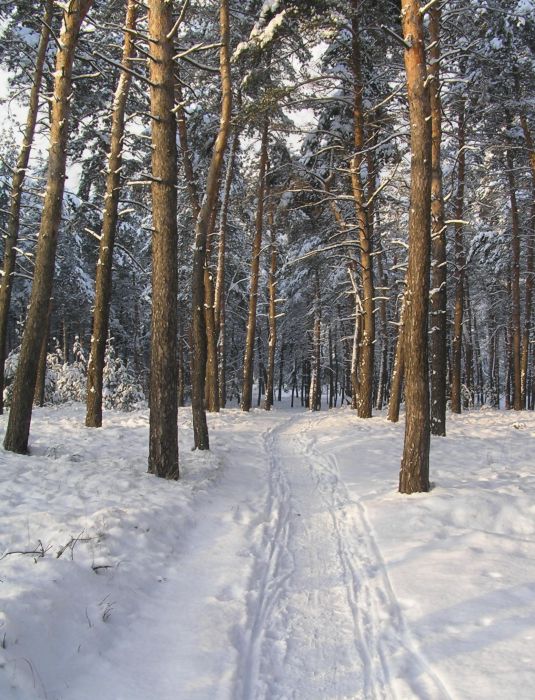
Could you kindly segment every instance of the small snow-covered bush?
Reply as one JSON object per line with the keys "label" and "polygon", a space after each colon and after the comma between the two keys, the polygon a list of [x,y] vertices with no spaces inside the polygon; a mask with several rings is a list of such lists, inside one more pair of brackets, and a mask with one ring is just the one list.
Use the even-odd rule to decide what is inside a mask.
{"label": "small snow-covered bush", "polygon": [[[47,355],[47,367],[44,398],[45,404],[59,404],[71,401],[85,402],[87,387],[87,358],[77,335],[73,347],[73,363],[65,363],[62,351],[57,341],[54,351]],[[133,410],[145,397],[142,387],[128,366],[122,359],[116,356],[112,344],[107,342],[103,380],[103,403],[105,408],[126,411]],[[13,382],[19,357],[20,347],[10,353],[5,364],[5,378],[4,401],[6,406],[11,405]]]}
{"label": "small snow-covered bush", "polygon": [[9,406],[11,403],[13,388],[13,383],[20,353],[20,346],[11,351],[6,359],[4,367],[4,383],[3,400],[5,406]]}
{"label": "small snow-covered bush", "polygon": [[[86,394],[87,374],[87,363],[83,349],[78,336],[76,336],[73,348],[74,361],[70,364],[60,361],[63,359],[61,351],[57,347],[55,352],[48,355],[47,360],[47,374],[50,374],[49,378],[52,395],[50,399],[52,403],[64,403],[70,401],[85,401]],[[45,401],[48,399],[45,387]]]}
{"label": "small snow-covered bush", "polygon": [[139,402],[144,400],[144,394],[141,386],[128,366],[121,358],[116,356],[114,349],[110,341],[108,341],[106,349],[105,364],[103,376],[103,398],[105,407],[126,411],[133,410]]}

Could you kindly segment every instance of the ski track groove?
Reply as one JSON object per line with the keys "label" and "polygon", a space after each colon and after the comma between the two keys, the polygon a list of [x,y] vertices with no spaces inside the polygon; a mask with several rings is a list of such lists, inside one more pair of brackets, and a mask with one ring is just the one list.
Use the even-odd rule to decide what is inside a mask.
{"label": "ski track groove", "polygon": [[[290,582],[296,567],[291,545],[292,488],[285,471],[291,468],[284,462],[284,450],[278,442],[289,427],[300,423],[301,430],[290,433],[299,452],[302,462],[292,460],[292,466],[298,469],[305,466],[312,483],[330,519],[349,613],[352,617],[355,653],[362,666],[362,693],[355,697],[364,700],[409,700],[407,689],[419,700],[451,700],[451,696],[440,679],[420,652],[408,629],[388,576],[387,568],[377,544],[363,504],[351,497],[341,476],[335,455],[320,453],[314,435],[324,414],[299,414],[268,428],[261,435],[263,449],[268,465],[268,484],[260,552],[257,548],[249,588],[246,629],[242,635],[233,698],[274,700],[305,699],[294,689],[286,688],[282,694],[272,694],[269,680],[263,678],[262,663],[266,643],[270,643],[270,624],[275,625],[277,621],[276,611],[286,593],[291,593]],[[318,608],[317,591],[308,592],[309,607]],[[315,646],[321,654],[321,640],[314,629]],[[249,535],[257,534],[259,525],[257,520],[251,527]],[[405,687],[397,692],[393,679],[400,680]],[[281,609],[277,611],[285,624],[290,621]],[[305,700],[323,700],[308,696]],[[388,659],[395,659],[394,666]],[[287,645],[284,660],[288,655]]]}
{"label": "ski track groove", "polygon": [[[307,442],[302,438],[305,453],[309,459],[309,470],[315,476],[318,488],[324,498],[326,494],[325,483],[329,491],[326,503],[330,510],[334,528],[339,538],[341,556],[346,562],[352,578],[356,599],[363,598],[363,603],[351,607],[356,616],[357,629],[364,630],[361,641],[366,647],[371,666],[381,682],[379,695],[375,692],[367,697],[382,698],[398,698],[393,689],[388,693],[388,686],[392,676],[387,659],[395,654],[401,646],[407,656],[404,667],[410,659],[411,668],[417,668],[420,676],[428,680],[424,688],[419,680],[415,689],[409,679],[405,678],[415,693],[415,697],[451,700],[451,696],[439,677],[430,666],[411,637],[389,578],[386,566],[376,541],[363,504],[358,500],[352,499],[341,477],[335,455],[321,455],[316,447],[316,440],[313,436]],[[346,507],[352,507],[355,528],[343,534],[341,525],[347,520]],[[388,634],[381,633],[381,621],[386,611],[389,617],[390,629]],[[309,417],[305,436],[314,433],[314,421]],[[314,469],[317,464],[323,465],[323,469]],[[337,517],[336,510],[341,511],[341,518]]]}
{"label": "ski track groove", "polygon": [[[292,573],[293,565],[280,569],[288,550],[290,511],[290,492],[288,483],[274,455],[274,434],[284,428],[289,419],[280,425],[267,429],[261,436],[269,464],[269,481],[267,502],[265,510],[266,516],[262,541],[262,545],[269,543],[269,552],[266,560],[257,559],[253,568],[252,581],[260,581],[256,601],[248,601],[248,607],[254,604],[253,612],[248,614],[250,631],[246,644],[245,653],[241,656],[235,697],[240,697],[244,700],[251,700],[258,681],[261,659],[261,650],[269,618],[282,592],[284,584]],[[266,523],[276,521],[270,528]]]}

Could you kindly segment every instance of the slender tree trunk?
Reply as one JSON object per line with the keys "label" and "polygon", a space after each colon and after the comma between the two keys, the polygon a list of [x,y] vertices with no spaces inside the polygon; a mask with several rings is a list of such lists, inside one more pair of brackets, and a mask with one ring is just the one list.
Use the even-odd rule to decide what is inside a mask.
{"label": "slender tree trunk", "polygon": [[281,339],[281,346],[279,358],[279,375],[278,386],[277,399],[280,403],[282,399],[282,392],[284,372],[284,356],[285,352],[284,335]]}
{"label": "slender tree trunk", "polygon": [[458,139],[459,153],[458,157],[457,186],[455,210],[455,217],[457,221],[455,225],[455,274],[456,280],[452,348],[451,412],[461,414],[462,378],[462,346],[464,311],[464,290],[466,261],[464,252],[463,227],[462,221],[464,213],[465,165],[465,106],[463,98],[461,102],[458,120]]}
{"label": "slender tree trunk", "polygon": [[367,217],[364,187],[361,170],[364,159],[363,151],[365,145],[362,72],[361,68],[359,14],[361,9],[361,0],[352,0],[353,13],[352,20],[352,66],[354,82],[354,96],[353,113],[355,154],[351,163],[351,174],[352,190],[355,203],[360,246],[360,257],[363,298],[362,303],[363,308],[359,358],[357,407],[358,417],[363,418],[372,417],[373,399],[374,356],[375,330],[373,265],[372,244]]}
{"label": "slender tree trunk", "polygon": [[512,395],[513,357],[512,358],[511,330],[506,328],[504,336],[504,344],[506,368],[505,369],[505,384],[504,388],[505,392],[505,409],[510,410],[513,408]]}
{"label": "slender tree trunk", "polygon": [[225,287],[226,252],[228,229],[228,215],[230,199],[230,192],[233,178],[235,162],[239,144],[239,132],[235,131],[233,138],[227,165],[223,191],[219,228],[218,254],[217,269],[214,297],[214,304],[215,324],[217,337],[219,402],[221,407],[225,407],[226,401],[226,357],[225,328],[226,324]]}
{"label": "slender tree trunk", "polygon": [[404,334],[404,303],[403,301],[400,312],[399,325],[392,376],[388,414],[388,420],[395,423],[399,421],[399,416],[402,394],[405,371]]}
{"label": "slender tree trunk", "polygon": [[474,404],[474,348],[472,330],[472,315],[468,280],[465,280],[465,303],[466,313],[465,336],[465,375],[466,395],[464,401],[465,410]]}
{"label": "slender tree trunk", "polygon": [[[522,406],[527,407],[528,379],[528,363],[531,327],[531,320],[533,301],[535,258],[535,147],[526,115],[521,109],[520,119],[527,148],[529,152],[532,196],[530,223],[527,245],[526,268],[525,299],[524,327],[522,339],[521,365],[522,393]],[[519,97],[519,89],[517,85],[517,93]]]}
{"label": "slender tree trunk", "polygon": [[[381,322],[382,338],[381,361],[379,375],[379,382],[376,406],[379,411],[383,408],[386,398],[388,378],[389,333],[388,314],[387,302],[385,298],[380,299],[379,309]],[[388,279],[383,267],[383,252],[381,244],[379,243],[376,257],[378,274],[382,286],[380,296],[384,297],[388,288]]]}
{"label": "slender tree trunk", "polygon": [[319,278],[317,269],[315,275],[316,288],[314,308],[313,354],[312,366],[311,385],[309,399],[309,408],[313,411],[321,410],[321,302]]}
{"label": "slender tree trunk", "polygon": [[483,365],[482,362],[480,337],[479,334],[477,320],[477,315],[473,315],[474,348],[474,355],[476,376],[475,381],[476,387],[475,387],[478,403],[481,407],[485,402],[484,395]]}
{"label": "slender tree trunk", "polygon": [[60,223],[65,179],[66,153],[69,125],[69,104],[72,87],[72,67],[81,24],[91,5],[93,0],[72,0],[64,10],[64,18],[57,52],[51,124],[47,182],[36,253],[34,275],[29,309],[23,336],[18,366],[15,379],[12,403],[4,444],[7,450],[22,453],[27,452],[33,402],[38,366],[39,354],[46,329],[44,321],[52,293],[57,236]]}
{"label": "slender tree trunk", "polygon": [[512,240],[511,265],[511,341],[512,363],[512,402],[514,410],[522,410],[523,406],[522,400],[521,353],[521,323],[520,300],[520,229],[514,172],[514,161],[511,149],[506,149],[506,159],[507,175],[511,208]]}
{"label": "slender tree trunk", "polygon": [[177,401],[178,407],[185,407],[185,373],[184,350],[184,339],[180,328],[179,330],[178,335],[177,362],[178,366],[177,370],[178,372]]}
{"label": "slender tree trunk", "polygon": [[152,251],[152,315],[150,391],[149,452],[149,472],[168,479],[179,479],[177,416],[177,298],[178,284],[177,261],[177,171],[176,122],[174,110],[174,71],[172,30],[173,26],[172,5],[164,0],[149,0],[149,30],[151,54],[150,63],[152,131],[152,198],[153,220]]}
{"label": "slender tree trunk", "polygon": [[52,299],[51,299],[48,307],[46,321],[46,332],[43,338],[39,357],[39,361],[34,398],[34,406],[44,407],[46,381],[48,345],[50,329],[50,321],[52,309]]}
{"label": "slender tree trunk", "polygon": [[[87,386],[86,427],[102,427],[102,397],[106,342],[108,337],[109,317],[112,286],[112,268],[113,254],[117,224],[119,198],[121,187],[121,177],[122,153],[126,105],[132,76],[127,70],[123,70],[120,75],[115,93],[112,117],[110,150],[108,162],[102,229],[99,247],[99,255],[96,269],[95,300],[90,354],[88,363]],[[134,37],[136,22],[137,5],[136,0],[127,0],[122,65],[127,69],[131,68],[131,63],[135,54]]]}
{"label": "slender tree trunk", "polygon": [[431,434],[441,436],[446,436],[446,410],[447,334],[447,299],[446,232],[442,183],[441,152],[442,130],[442,110],[440,94],[440,36],[441,8],[435,7],[430,10],[429,32],[430,36],[430,59],[428,71],[431,78],[430,87],[430,98],[432,117],[432,173],[431,196],[432,240],[431,249],[432,255],[431,278],[431,332],[430,336],[431,362]]}
{"label": "slender tree trunk", "polygon": [[256,311],[257,307],[260,257],[263,225],[264,199],[266,187],[266,176],[268,160],[268,145],[269,123],[268,117],[265,115],[262,129],[258,187],[258,198],[255,227],[252,249],[251,269],[249,301],[243,373],[242,398],[241,407],[243,411],[250,411],[252,398],[253,372],[254,342],[256,327]]}
{"label": "slender tree trunk", "polygon": [[426,81],[426,66],[423,23],[419,0],[402,0],[402,25],[404,38],[408,45],[404,54],[408,93],[411,140],[411,179],[409,225],[409,248],[405,305],[405,342],[410,351],[405,357],[406,377],[405,399],[406,407],[405,437],[399,484],[400,493],[429,491],[429,462],[430,428],[428,372],[428,326],[430,251],[431,135],[429,92]]}
{"label": "slender tree trunk", "polygon": [[204,275],[205,305],[204,303],[207,345],[207,352],[205,386],[205,399],[206,407],[209,412],[219,412],[220,408],[220,393],[218,383],[219,376],[218,369],[217,336],[217,331],[215,319],[214,298],[214,280],[210,265],[212,245],[212,238],[215,227],[217,212],[217,207],[214,207],[208,236],[205,262]]}
{"label": "slender tree trunk", "polygon": [[207,346],[204,305],[205,301],[204,276],[204,269],[206,258],[206,245],[210,227],[211,216],[216,204],[219,187],[219,178],[231,124],[232,96],[229,49],[229,37],[230,33],[228,0],[221,0],[220,9],[220,32],[221,36],[220,65],[222,92],[222,100],[220,126],[214,148],[207,178],[206,191],[196,224],[192,281],[192,405],[194,435],[194,445],[196,449],[209,449],[209,441],[204,402],[204,388],[206,368]]}
{"label": "slender tree trunk", "polygon": [[333,366],[334,362],[333,347],[332,332],[332,328],[329,324],[328,341],[329,363],[329,408],[333,408],[335,398],[334,396],[335,392],[334,381],[334,371]]}
{"label": "slender tree trunk", "polygon": [[24,181],[31,151],[38,114],[39,94],[42,81],[44,64],[50,35],[53,11],[53,0],[46,0],[41,32],[36,57],[32,85],[26,122],[21,147],[15,168],[11,187],[9,215],[4,243],[3,273],[1,278],[0,291],[0,415],[3,410],[4,371],[7,348],[7,331],[16,258],[16,252],[20,223],[20,212]]}
{"label": "slender tree trunk", "polygon": [[276,277],[277,269],[277,250],[275,224],[275,203],[272,193],[269,208],[269,212],[268,219],[271,239],[270,244],[270,265],[268,277],[268,319],[269,329],[267,377],[265,402],[264,406],[266,410],[270,410],[273,405],[275,364],[275,355],[277,338],[276,301],[276,293],[277,281]]}
{"label": "slender tree trunk", "polygon": [[499,342],[499,334],[497,330],[494,342],[495,350],[494,375],[494,383],[496,395],[495,404],[496,409],[500,407],[500,397],[501,393],[500,374],[500,365]]}

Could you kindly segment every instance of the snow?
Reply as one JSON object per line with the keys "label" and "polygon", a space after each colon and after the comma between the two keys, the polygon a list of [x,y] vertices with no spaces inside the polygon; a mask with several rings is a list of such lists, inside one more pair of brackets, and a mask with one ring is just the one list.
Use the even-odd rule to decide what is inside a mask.
{"label": "snow", "polygon": [[[382,416],[363,421],[347,408],[316,413],[277,407],[271,412],[228,409],[210,417],[211,453],[193,452],[190,409],[180,409],[181,480],[170,483],[147,474],[148,411],[105,412],[103,429],[83,428],[84,407],[74,404],[34,410],[29,457],[0,451],[2,490],[0,507],[0,697],[4,700],[149,700],[287,699],[304,700],[394,698],[485,700],[533,698],[535,672],[535,414],[481,410],[450,418],[447,438],[432,438],[431,493],[401,497],[396,491],[404,424],[391,424]],[[2,439],[6,419],[0,417]]]}

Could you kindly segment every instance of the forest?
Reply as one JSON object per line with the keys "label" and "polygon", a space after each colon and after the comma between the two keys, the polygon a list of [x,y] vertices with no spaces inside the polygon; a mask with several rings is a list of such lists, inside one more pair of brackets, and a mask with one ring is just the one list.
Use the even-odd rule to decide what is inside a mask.
{"label": "forest", "polygon": [[[27,111],[24,125],[4,123],[1,168],[3,267],[0,306],[0,379],[10,413],[4,448],[26,452],[33,406],[61,396],[87,401],[86,426],[100,427],[103,404],[151,396],[149,472],[177,479],[176,408],[191,401],[196,449],[209,449],[206,414],[235,401],[247,412],[255,402],[269,410],[284,390],[312,411],[348,403],[362,419],[387,406],[390,420],[397,421],[402,400],[407,416],[400,491],[428,491],[429,436],[446,434],[446,412],[486,405],[521,411],[535,404],[532,337],[535,156],[532,133],[533,5],[528,0],[484,2],[295,1],[239,2],[80,2],[56,3],[2,2],[2,63],[9,76],[9,98]],[[114,383],[127,382],[125,399],[118,398]]]}
{"label": "forest", "polygon": [[535,217],[535,0],[0,0],[0,459],[0,696],[9,700],[450,700],[531,700],[535,683],[535,331],[533,324]]}

